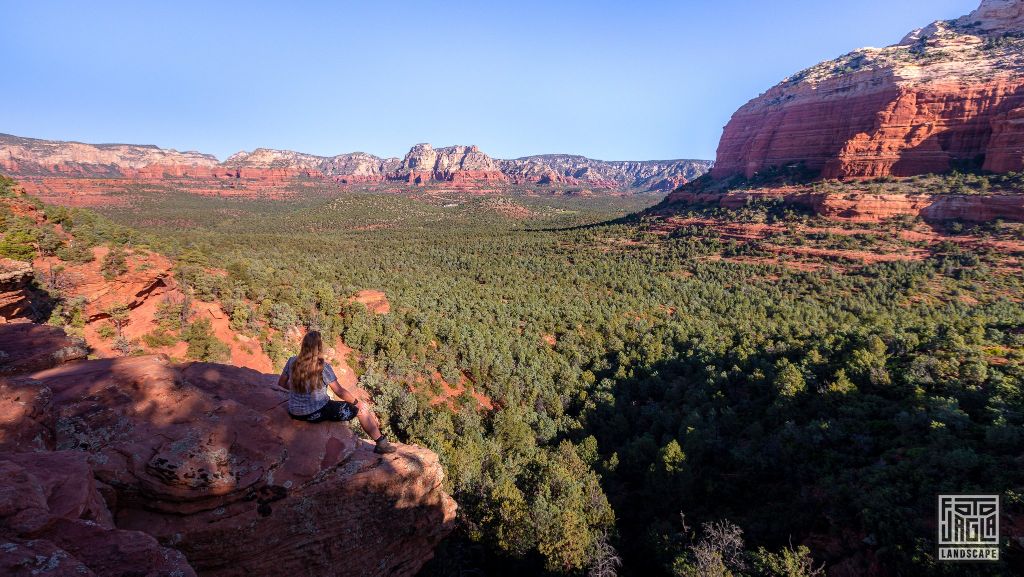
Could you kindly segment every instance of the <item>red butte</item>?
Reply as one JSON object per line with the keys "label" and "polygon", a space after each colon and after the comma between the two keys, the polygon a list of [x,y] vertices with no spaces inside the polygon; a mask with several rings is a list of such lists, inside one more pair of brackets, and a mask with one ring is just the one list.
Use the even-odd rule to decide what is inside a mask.
{"label": "red butte", "polygon": [[955,21],[939,21],[907,35],[899,44],[885,48],[865,48],[797,73],[740,108],[725,128],[712,174],[716,179],[740,175],[750,178],[766,169],[801,163],[824,178],[902,176],[945,171],[960,167],[981,168],[995,172],[1024,171],[1024,38],[1024,4],[1019,0],[984,0],[976,11]]}

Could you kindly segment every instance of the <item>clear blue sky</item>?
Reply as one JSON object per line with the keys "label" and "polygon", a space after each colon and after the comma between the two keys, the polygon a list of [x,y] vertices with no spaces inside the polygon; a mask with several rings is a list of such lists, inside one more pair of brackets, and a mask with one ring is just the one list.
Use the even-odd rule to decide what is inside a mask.
{"label": "clear blue sky", "polygon": [[496,158],[560,152],[612,159],[713,158],[722,127],[736,108],[793,72],[864,45],[891,45],[912,29],[972,11],[979,0],[809,0],[603,1],[512,1],[212,2],[0,1],[2,70],[0,132],[50,139],[142,143],[208,152],[221,156],[262,146],[328,155],[359,150],[381,155],[402,156],[413,143],[476,144]]}

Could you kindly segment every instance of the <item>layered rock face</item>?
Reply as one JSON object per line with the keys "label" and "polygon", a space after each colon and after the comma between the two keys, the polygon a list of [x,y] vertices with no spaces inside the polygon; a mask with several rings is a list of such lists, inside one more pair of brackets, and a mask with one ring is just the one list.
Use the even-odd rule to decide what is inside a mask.
{"label": "layered rock face", "polygon": [[290,151],[260,148],[250,152],[239,152],[229,157],[224,163],[227,166],[235,168],[282,169],[297,169],[319,171],[324,160],[326,160],[322,157]]}
{"label": "layered rock face", "polygon": [[122,176],[124,170],[135,170],[153,166],[176,166],[185,171],[190,167],[201,173],[218,165],[218,160],[214,156],[191,151],[183,152],[146,145],[106,144],[95,145],[73,142],[47,141],[0,134],[0,170],[18,175],[40,175],[61,174],[79,176]]}
{"label": "layered rock face", "polygon": [[0,572],[7,576],[68,575],[97,576],[130,575],[170,576],[184,577],[197,575],[180,552],[160,545],[152,536],[142,532],[117,529],[84,453],[72,451],[57,451],[42,453],[0,453],[0,482],[5,489],[0,501]]}
{"label": "layered rock face", "polygon": [[414,184],[424,184],[430,182],[450,182],[461,184],[476,182],[507,182],[506,178],[497,162],[474,146],[454,146],[435,149],[429,144],[418,144],[412,148],[395,171],[387,175],[389,179],[402,181]]}
{"label": "layered rock face", "polygon": [[541,155],[501,161],[502,171],[515,183],[561,184],[599,188],[630,188],[650,190],[671,190],[701,176],[711,168],[712,162],[697,160],[634,161],[601,161],[573,155]]}
{"label": "layered rock face", "polygon": [[325,173],[342,184],[358,183],[379,182],[388,174],[398,168],[400,160],[396,158],[388,158],[382,159],[364,152],[356,152],[328,158],[323,169]]}
{"label": "layered rock face", "polygon": [[[83,188],[64,181],[82,177],[95,179],[172,180],[180,184],[203,183],[200,188],[224,195],[234,187],[251,185],[259,189],[284,185],[296,179],[322,179],[344,185],[389,182],[417,185],[442,184],[464,189],[486,189],[502,185],[562,185],[595,189],[670,190],[708,172],[711,162],[690,160],[609,162],[568,155],[543,155],[511,160],[495,160],[475,146],[451,146],[434,149],[430,144],[417,144],[402,158],[381,158],[360,151],[328,157],[283,150],[260,148],[250,152],[238,152],[220,164],[213,156],[191,152],[183,153],[149,146],[97,145],[39,140],[0,134],[0,171],[39,182],[43,189]],[[98,186],[118,189],[113,182]]]}
{"label": "layered rock face", "polygon": [[[276,377],[230,366],[198,363],[175,366],[159,355],[73,363],[34,373],[0,379],[0,460],[0,573],[29,576],[43,568],[85,575],[236,575],[335,574],[340,566],[354,575],[413,575],[432,554],[433,547],[450,531],[456,506],[442,489],[443,473],[436,456],[425,449],[400,445],[397,454],[379,457],[343,423],[310,424],[293,422],[285,413],[286,392],[276,386]],[[31,325],[0,325],[0,345],[10,329]]]}
{"label": "layered rock face", "polygon": [[1024,170],[1024,3],[1020,0],[985,0],[976,12],[955,21],[938,22],[908,35],[900,44],[886,48],[865,48],[796,74],[737,110],[724,130],[712,175],[719,179],[739,175],[750,178],[769,169],[801,164],[827,178],[902,176],[946,171],[962,165],[1000,172]]}
{"label": "layered rock face", "polygon": [[979,8],[969,15],[960,20],[965,24],[971,24],[989,33],[1010,32],[1024,30],[1024,5],[1018,0],[984,0]]}
{"label": "layered rock face", "polygon": [[32,281],[34,277],[34,272],[30,264],[0,257],[0,323],[6,323],[9,319],[22,318],[28,318],[34,315]]}
{"label": "layered rock face", "polygon": [[[72,361],[86,358],[90,351],[84,340],[67,336],[61,328],[25,322],[20,323],[5,324],[0,332],[0,375],[20,374],[48,369]],[[14,413],[4,412],[2,418],[9,418]]]}

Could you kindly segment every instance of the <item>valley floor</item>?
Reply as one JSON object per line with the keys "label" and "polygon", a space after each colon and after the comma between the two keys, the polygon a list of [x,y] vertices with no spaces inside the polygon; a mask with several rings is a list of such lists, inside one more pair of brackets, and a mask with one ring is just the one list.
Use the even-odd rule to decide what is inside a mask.
{"label": "valley floor", "polygon": [[[591,198],[514,194],[483,197],[455,192],[408,197],[370,192],[273,200],[134,191],[129,201],[95,207],[108,218],[139,233],[134,241],[175,260],[175,278],[201,303],[216,303],[231,330],[259,345],[275,368],[296,348],[295,327],[315,326],[347,347],[353,377],[373,397],[392,434],[438,452],[451,493],[460,504],[460,527],[424,571],[431,576],[461,571],[571,573],[624,561],[620,575],[690,574],[701,566],[700,551],[725,533],[732,535],[747,575],[770,575],[773,567],[825,565],[840,575],[866,574],[880,567],[908,574],[944,574],[935,560],[928,518],[938,490],[1002,492],[1011,526],[1024,516],[1020,450],[1024,441],[1024,227],[1013,223],[935,225],[908,218],[868,224],[828,220],[770,201],[737,209],[697,208],[623,218],[658,202],[654,197]],[[350,297],[365,288],[384,292],[389,308],[380,315]],[[1004,567],[1019,567],[1021,556],[1012,528]]]}

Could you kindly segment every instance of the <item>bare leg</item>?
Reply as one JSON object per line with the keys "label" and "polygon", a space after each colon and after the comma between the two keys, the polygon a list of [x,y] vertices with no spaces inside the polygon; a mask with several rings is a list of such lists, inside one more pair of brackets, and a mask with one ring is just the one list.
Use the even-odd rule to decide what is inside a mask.
{"label": "bare leg", "polygon": [[381,433],[378,419],[374,413],[365,402],[360,402],[358,406],[357,417],[363,429],[370,437],[374,441],[381,437]]}

